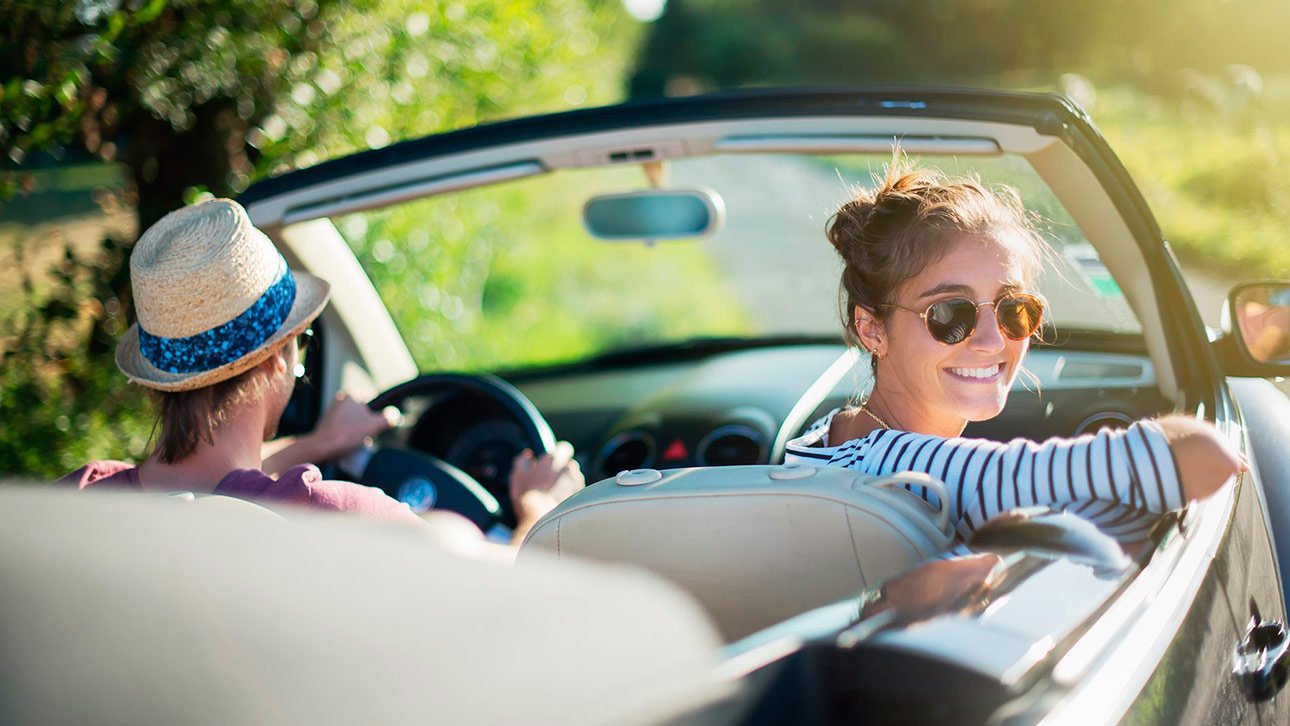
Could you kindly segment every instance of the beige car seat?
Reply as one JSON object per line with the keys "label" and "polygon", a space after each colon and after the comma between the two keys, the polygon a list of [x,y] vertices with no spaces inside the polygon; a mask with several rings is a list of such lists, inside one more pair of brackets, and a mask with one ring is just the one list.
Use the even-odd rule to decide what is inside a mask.
{"label": "beige car seat", "polygon": [[650,469],[629,471],[591,486],[561,504],[534,526],[524,541],[518,560],[521,564],[535,551],[640,565],[685,587],[706,607],[727,640],[737,639],[800,613],[856,593],[947,548],[953,535],[947,511],[939,511],[898,485],[907,482],[927,487],[947,501],[942,483],[924,474],[906,473],[880,479],[842,468],[789,465],[697,468],[660,472]]}
{"label": "beige car seat", "polygon": [[284,520],[282,515],[260,504],[245,499],[223,495],[205,494],[199,496],[191,492],[170,492],[169,496],[177,500],[192,502],[201,509],[242,512],[249,516],[257,516],[279,520]]}
{"label": "beige car seat", "polygon": [[644,573],[582,563],[533,562],[524,569],[461,557],[434,544],[421,528],[360,517],[301,511],[287,523],[250,504],[219,499],[200,504],[131,492],[0,486],[0,724],[306,724],[313,726],[360,724],[669,724],[731,697],[732,686],[713,675],[720,659],[720,639],[699,606],[670,584]]}

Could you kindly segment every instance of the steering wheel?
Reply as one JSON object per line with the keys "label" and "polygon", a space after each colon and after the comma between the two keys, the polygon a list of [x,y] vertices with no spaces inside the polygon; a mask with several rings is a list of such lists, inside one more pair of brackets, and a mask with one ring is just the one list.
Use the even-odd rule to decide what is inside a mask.
{"label": "steering wheel", "polygon": [[[516,524],[493,495],[465,471],[434,455],[403,446],[382,445],[374,450],[361,475],[359,483],[380,488],[393,498],[409,504],[416,511],[444,509],[463,515],[486,532],[500,524],[512,528]],[[538,456],[548,453],[556,446],[552,429],[529,399],[515,387],[495,376],[485,374],[433,373],[423,375],[389,389],[375,397],[369,404],[372,409],[379,410],[387,406],[398,406],[410,397],[447,392],[463,392],[481,395],[494,401],[518,427],[524,444]]]}

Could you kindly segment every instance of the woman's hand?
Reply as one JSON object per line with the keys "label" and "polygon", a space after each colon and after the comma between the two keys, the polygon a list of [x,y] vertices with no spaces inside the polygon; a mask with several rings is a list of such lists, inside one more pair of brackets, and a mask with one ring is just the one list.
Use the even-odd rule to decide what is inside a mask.
{"label": "woman's hand", "polygon": [[1237,473],[1248,469],[1248,461],[1230,445],[1211,424],[1196,418],[1182,415],[1173,415],[1161,418],[1158,422],[1174,455],[1184,500],[1188,501],[1202,499],[1217,491],[1227,480]]}
{"label": "woman's hand", "polygon": [[512,537],[512,544],[518,545],[534,523],[566,498],[585,487],[585,481],[578,462],[573,459],[574,450],[571,444],[562,441],[558,443],[553,451],[540,457],[535,457],[532,451],[526,449],[514,459],[510,476],[509,491],[517,518],[517,527]]}
{"label": "woman's hand", "polygon": [[861,616],[867,618],[885,610],[893,610],[897,621],[904,623],[916,622],[961,609],[971,598],[982,596],[990,592],[989,577],[992,571],[1003,560],[995,554],[981,554],[929,562],[911,571],[895,576],[884,583],[885,597],[866,609]]}

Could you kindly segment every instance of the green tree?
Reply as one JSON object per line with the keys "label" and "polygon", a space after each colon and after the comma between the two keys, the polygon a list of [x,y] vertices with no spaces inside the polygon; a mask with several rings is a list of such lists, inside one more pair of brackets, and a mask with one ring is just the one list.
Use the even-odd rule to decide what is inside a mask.
{"label": "green tree", "polygon": [[[122,165],[140,230],[199,192],[233,196],[258,177],[317,162],[332,156],[492,118],[614,100],[635,27],[616,0],[553,0],[535,5],[519,0],[463,0],[430,4],[406,0],[201,0],[0,0],[0,160],[0,217],[24,204],[33,158],[77,149]],[[21,301],[0,311],[0,450],[0,471],[50,476],[87,457],[138,454],[148,433],[140,395],[114,372],[110,353],[128,321],[129,296],[126,266],[131,239],[109,238],[100,245],[71,243],[52,270],[23,268],[20,248]]]}
{"label": "green tree", "polygon": [[1290,5],[1276,0],[1071,0],[1059,3],[1024,0],[803,0],[790,6],[773,0],[672,0],[644,41],[629,85],[635,97],[693,90],[767,84],[954,83],[1015,85],[1050,81],[1058,73],[1074,71],[1115,82],[1134,80],[1169,92],[1180,68],[1191,67],[1214,73],[1233,63],[1248,64],[1268,73],[1290,70],[1278,31],[1290,21]]}

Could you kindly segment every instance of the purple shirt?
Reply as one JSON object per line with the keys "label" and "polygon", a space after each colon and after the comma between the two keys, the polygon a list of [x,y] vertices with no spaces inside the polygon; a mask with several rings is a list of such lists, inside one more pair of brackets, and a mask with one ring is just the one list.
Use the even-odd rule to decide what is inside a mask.
{"label": "purple shirt", "polygon": [[[406,504],[394,500],[378,489],[344,481],[324,480],[318,468],[310,463],[288,468],[276,479],[258,470],[238,469],[225,475],[211,493],[255,502],[278,503],[305,506],[323,510],[352,512],[384,519],[408,522],[423,522]],[[122,461],[102,460],[92,462],[58,480],[55,484],[65,486],[118,488],[132,490],[143,490],[137,467]]]}

